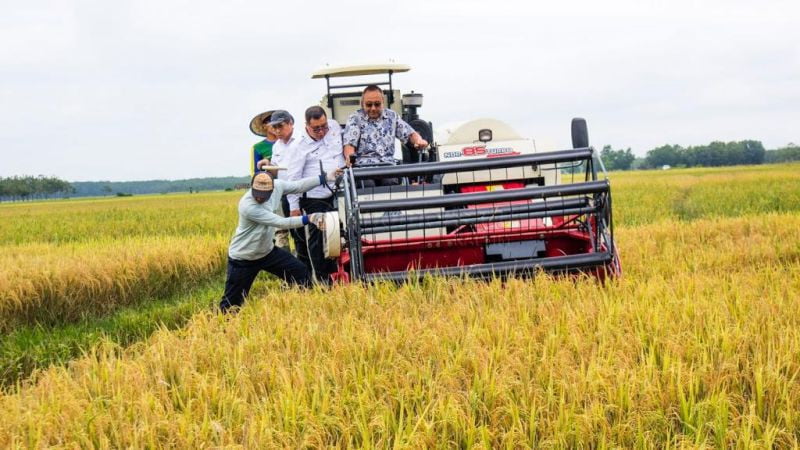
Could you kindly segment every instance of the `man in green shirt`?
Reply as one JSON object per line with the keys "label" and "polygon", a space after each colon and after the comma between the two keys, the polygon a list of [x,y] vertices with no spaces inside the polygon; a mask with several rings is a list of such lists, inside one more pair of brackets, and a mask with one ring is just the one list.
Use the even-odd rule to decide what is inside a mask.
{"label": "man in green shirt", "polygon": [[251,131],[256,135],[264,137],[264,139],[253,145],[251,149],[251,157],[250,172],[251,178],[257,172],[261,171],[264,166],[269,165],[272,157],[272,149],[274,142],[278,139],[272,128],[269,124],[273,111],[268,111],[258,115],[251,120],[250,127]]}

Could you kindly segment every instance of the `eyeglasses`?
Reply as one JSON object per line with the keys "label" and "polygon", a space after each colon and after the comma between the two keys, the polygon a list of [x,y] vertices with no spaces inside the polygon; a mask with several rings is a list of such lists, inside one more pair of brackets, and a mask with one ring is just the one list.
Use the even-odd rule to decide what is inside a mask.
{"label": "eyeglasses", "polygon": [[364,104],[366,108],[380,108],[382,104],[382,102],[365,102],[365,104]]}
{"label": "eyeglasses", "polygon": [[319,133],[325,131],[326,131],[330,128],[329,127],[327,123],[322,125],[314,127],[309,127],[310,130],[315,133]]}

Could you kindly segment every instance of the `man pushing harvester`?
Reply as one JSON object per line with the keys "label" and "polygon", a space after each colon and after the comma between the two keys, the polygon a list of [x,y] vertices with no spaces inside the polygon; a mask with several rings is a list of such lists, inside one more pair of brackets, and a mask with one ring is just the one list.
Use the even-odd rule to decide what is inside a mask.
{"label": "man pushing harvester", "polygon": [[[338,170],[294,181],[275,179],[267,173],[258,173],[252,178],[251,188],[242,197],[238,205],[239,223],[229,247],[225,292],[220,303],[220,311],[227,312],[230,308],[241,306],[259,272],[263,270],[273,274],[291,284],[307,287],[312,283],[309,272],[305,265],[285,250],[274,246],[273,239],[275,230],[300,228],[310,223],[320,224],[324,219],[324,213],[317,213],[293,217],[282,217],[276,213],[281,207],[281,198],[286,194],[301,194],[335,179],[342,171]],[[263,167],[267,170],[278,170],[278,167]]]}

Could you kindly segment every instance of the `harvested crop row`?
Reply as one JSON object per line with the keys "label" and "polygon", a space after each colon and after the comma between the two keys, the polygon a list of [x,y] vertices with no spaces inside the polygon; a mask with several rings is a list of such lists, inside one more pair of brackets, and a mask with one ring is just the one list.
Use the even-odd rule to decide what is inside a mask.
{"label": "harvested crop row", "polygon": [[125,447],[168,446],[191,448],[240,444],[248,448],[348,446],[453,447],[635,447],[696,446],[797,447],[800,434],[800,382],[800,238],[796,231],[797,214],[774,214],[746,218],[675,222],[618,230],[627,276],[602,286],[592,279],[553,279],[542,276],[532,281],[484,282],[432,279],[420,284],[339,287],[330,292],[277,291],[250,301],[241,313],[233,318],[201,313],[182,332],[159,332],[147,343],[126,349],[106,347],[66,368],[53,368],[15,394],[0,398],[0,445]]}
{"label": "harvested crop row", "polygon": [[39,243],[4,246],[0,259],[0,331],[7,331],[21,323],[57,323],[75,320],[88,315],[101,314],[143,298],[166,295],[179,287],[206,279],[223,268],[227,239],[224,235],[185,238],[171,237],[132,238],[116,240],[110,239],[58,245]]}

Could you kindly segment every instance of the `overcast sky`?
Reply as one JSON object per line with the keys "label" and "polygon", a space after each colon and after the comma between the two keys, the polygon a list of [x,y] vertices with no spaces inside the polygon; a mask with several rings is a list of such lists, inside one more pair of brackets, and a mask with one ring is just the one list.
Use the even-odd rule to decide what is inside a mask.
{"label": "overcast sky", "polygon": [[435,125],[485,116],[504,120],[523,135],[569,147],[569,120],[576,116],[587,118],[592,145],[631,148],[638,156],[661,144],[699,145],[715,140],[758,139],[769,149],[800,141],[800,1],[594,1],[568,2],[440,0],[380,1],[138,1],[0,1],[0,176],[47,174],[72,181],[166,179],[247,174],[249,147],[258,139],[248,131],[249,119],[265,109],[286,108],[299,118],[306,107],[318,103],[324,91],[324,81],[310,79],[310,72],[327,65],[394,61],[412,66],[412,72],[395,76],[396,87],[424,93],[421,115]]}

